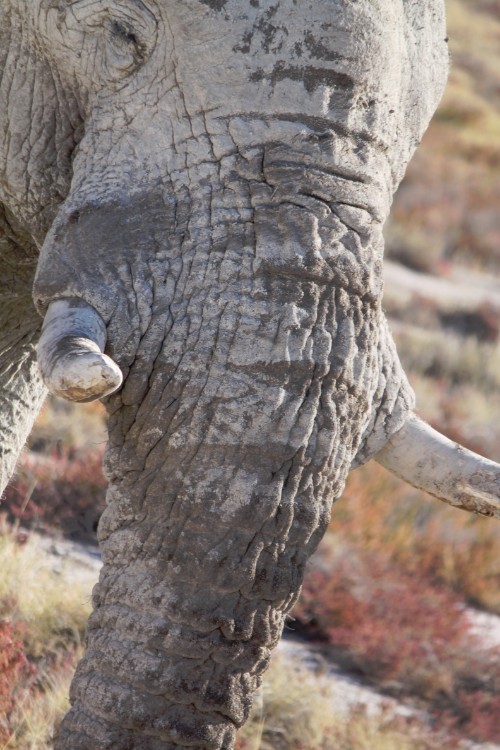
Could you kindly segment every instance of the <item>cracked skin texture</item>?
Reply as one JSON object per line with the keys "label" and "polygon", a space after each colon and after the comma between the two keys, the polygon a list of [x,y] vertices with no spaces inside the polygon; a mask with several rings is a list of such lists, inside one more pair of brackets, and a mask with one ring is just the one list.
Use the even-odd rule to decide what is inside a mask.
{"label": "cracked skin texture", "polygon": [[437,0],[320,0],[305,2],[166,0],[113,2],[0,0],[3,34],[0,57],[2,109],[0,199],[40,252],[33,297],[41,313],[55,297],[82,297],[100,313],[108,327],[108,352],[124,370],[125,386],[109,399],[108,499],[98,532],[105,566],[94,592],[86,655],[78,667],[71,690],[72,706],[55,741],[57,750],[131,750],[187,748],[230,750],[299,589],[308,557],[317,546],[350,467],[370,459],[401,426],[414,400],[396,354],[381,308],[382,228],[394,191],[440,97],[446,76],[446,50],[442,3]]}

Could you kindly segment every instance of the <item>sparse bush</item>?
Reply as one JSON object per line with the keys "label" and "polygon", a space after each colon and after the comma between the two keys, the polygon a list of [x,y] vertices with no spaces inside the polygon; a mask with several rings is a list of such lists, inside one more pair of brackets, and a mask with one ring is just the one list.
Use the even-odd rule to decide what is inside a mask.
{"label": "sparse bush", "polygon": [[452,385],[468,383],[492,393],[498,392],[500,385],[500,349],[494,344],[477,340],[475,336],[463,337],[449,333],[444,337],[440,331],[432,331],[410,326],[402,326],[392,325],[393,333],[402,362],[407,370],[423,374],[436,381],[446,381]]}
{"label": "sparse bush", "polygon": [[17,519],[27,526],[44,530],[55,529],[62,531],[67,536],[74,539],[96,542],[95,534],[98,520],[105,506],[106,481],[102,469],[102,450],[75,451],[66,448],[47,456],[32,452],[26,452],[22,457],[15,477],[6,490],[2,503],[2,508],[12,520]]}
{"label": "sparse bush", "polygon": [[7,750],[48,750],[52,746],[49,737],[67,705],[67,689],[81,646],[85,625],[90,609],[90,591],[97,575],[83,568],[78,576],[73,569],[70,574],[63,564],[55,569],[40,540],[12,529],[3,521],[0,525],[0,660],[0,748]]}
{"label": "sparse bush", "polygon": [[453,691],[452,657],[464,647],[469,624],[460,609],[460,602],[451,592],[429,586],[427,581],[393,572],[372,558],[358,562],[358,570],[353,577],[348,562],[339,562],[333,572],[317,570],[306,578],[297,614],[303,620],[312,619],[315,628],[328,637],[329,642],[343,653],[338,655],[367,678],[371,677],[386,685],[397,684],[426,698],[434,699],[440,694]]}
{"label": "sparse bush", "polygon": [[[467,691],[461,688],[457,694],[454,705],[438,715],[438,720],[456,735],[472,736],[477,742],[498,742],[500,738],[499,720],[500,712],[500,695],[485,692],[481,690]],[[499,690],[500,686],[496,685]]]}
{"label": "sparse bush", "polygon": [[344,540],[343,548],[336,558],[321,560],[325,567],[310,572],[306,577],[300,600],[294,612],[301,626],[311,635],[331,643],[331,654],[336,661],[397,695],[408,694],[417,696],[435,708],[437,720],[476,740],[494,742],[496,725],[488,720],[488,708],[496,705],[500,688],[500,649],[483,649],[472,633],[461,599],[450,590],[432,583],[428,571],[420,572],[418,559],[411,573],[405,572],[385,553],[376,553],[349,546]]}
{"label": "sparse bush", "polygon": [[[304,668],[296,665],[285,664],[284,659],[274,657],[271,667],[264,677],[263,687],[254,704],[250,718],[239,734],[235,750],[443,750],[442,738],[433,736],[429,729],[413,719],[397,718],[384,711],[370,716],[362,706],[356,706],[350,711],[340,714],[333,705],[326,680],[313,675]],[[446,750],[456,747],[454,741],[450,740]]]}
{"label": "sparse bush", "polygon": [[[24,628],[18,623],[14,624],[5,620],[0,620],[0,742],[6,742],[12,734],[12,721],[14,712],[28,692],[30,684],[33,680],[37,669],[28,660],[25,653],[23,640]],[[6,602],[3,602],[1,606],[5,606]]]}
{"label": "sparse bush", "polygon": [[496,343],[498,340],[500,333],[499,311],[492,306],[485,303],[474,310],[469,311],[465,310],[458,310],[447,312],[441,312],[440,316],[443,327],[466,337],[474,336],[478,341]]}

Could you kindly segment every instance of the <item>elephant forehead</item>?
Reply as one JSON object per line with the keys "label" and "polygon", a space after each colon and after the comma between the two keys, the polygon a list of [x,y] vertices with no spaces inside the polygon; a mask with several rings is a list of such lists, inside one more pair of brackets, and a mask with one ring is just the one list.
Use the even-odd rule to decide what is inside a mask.
{"label": "elephant forehead", "polygon": [[[259,88],[268,87],[267,96],[283,82],[297,82],[307,95],[311,95],[320,88],[351,89],[357,85],[391,88],[392,81],[387,80],[387,74],[395,68],[391,63],[400,41],[400,3],[378,1],[354,2],[350,0],[317,0],[297,3],[293,0],[243,2],[236,0],[222,2],[180,1],[166,4],[166,15],[173,34],[176,55],[182,62],[182,74],[193,76],[210,97],[218,96],[215,90],[222,80],[231,90],[234,97],[240,88],[242,98]],[[207,62],[200,71],[200,53]]]}
{"label": "elephant forehead", "polygon": [[400,162],[406,162],[425,129],[443,91],[447,69],[443,1],[439,0],[422,0],[418,3],[404,3],[399,0],[281,0],[277,3],[270,0],[172,0],[165,3],[162,10],[171,38],[171,59],[176,69],[176,82],[182,87],[185,107],[192,116],[203,110],[210,129],[214,121],[258,115],[266,120],[269,130],[267,139],[259,132],[257,140],[281,140],[282,132],[276,132],[276,120],[296,120],[318,132],[332,130],[372,144],[391,161],[397,182],[401,176]]}
{"label": "elephant forehead", "polygon": [[358,1],[346,0],[314,0],[298,3],[294,0],[282,0],[275,2],[268,0],[227,0],[222,7],[216,8],[216,4],[199,0],[172,0],[164,3],[166,14],[175,26],[175,31],[194,44],[212,46],[217,38],[218,44],[213,50],[214,60],[222,58],[227,49],[224,43],[225,37],[233,53],[256,59],[256,64],[265,68],[272,67],[277,60],[289,60],[291,53],[297,60],[341,63],[343,59],[351,59],[362,51],[371,57],[361,62],[361,67],[368,68],[377,55],[386,54],[383,50],[390,35],[397,36],[397,23],[400,19],[400,4],[383,0]]}

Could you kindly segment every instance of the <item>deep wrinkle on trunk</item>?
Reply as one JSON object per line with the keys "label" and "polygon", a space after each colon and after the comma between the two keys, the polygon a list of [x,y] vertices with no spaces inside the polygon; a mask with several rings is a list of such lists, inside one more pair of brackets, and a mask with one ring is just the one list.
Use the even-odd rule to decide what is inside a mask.
{"label": "deep wrinkle on trunk", "polygon": [[45,76],[33,75],[32,90],[47,79],[53,102],[68,101],[53,141],[65,169],[71,160],[71,185],[64,170],[58,185],[65,200],[58,206],[45,170],[32,158],[30,191],[43,201],[35,207],[12,165],[2,198],[41,218],[35,231],[42,248],[33,295],[42,315],[57,300],[81,299],[107,324],[107,351],[125,375],[123,388],[107,400],[110,439],[105,461],[110,490],[98,531],[104,565],[94,592],[86,652],[71,687],[72,706],[55,741],[57,750],[230,749],[301,585],[307,559],[319,542],[350,467],[375,455],[402,426],[414,402],[381,311],[383,226],[394,191],[440,97],[446,74],[446,49],[442,2],[438,0],[318,0],[313,4],[193,0],[54,3],[38,0],[30,7],[18,0],[23,11],[12,14],[14,30],[32,23],[38,34],[30,52]]}

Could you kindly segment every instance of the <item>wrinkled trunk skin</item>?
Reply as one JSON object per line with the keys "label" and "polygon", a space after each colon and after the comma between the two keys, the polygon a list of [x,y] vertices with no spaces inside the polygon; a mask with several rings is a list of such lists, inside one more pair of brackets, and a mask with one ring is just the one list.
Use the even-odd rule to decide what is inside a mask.
{"label": "wrinkled trunk skin", "polygon": [[[362,274],[362,267],[345,248],[350,239],[357,255],[363,256],[363,244],[333,216],[321,230],[328,235],[327,248],[338,242],[335,254],[338,273],[318,255],[297,274],[267,253],[279,244],[266,238],[277,232],[284,246],[308,244],[315,213],[308,211],[303,232],[303,209],[285,204],[273,214],[273,226],[265,217],[273,187],[264,187],[263,208],[256,203],[254,222],[246,226],[210,227],[205,239],[184,239],[155,298],[155,305],[122,393],[110,400],[109,504],[98,529],[105,567],[94,596],[95,611],[89,623],[89,649],[72,686],[75,705],[64,726],[59,747],[100,747],[105,736],[111,747],[174,747],[231,748],[236,727],[246,718],[251,695],[281,633],[284,616],[296,598],[308,556],[317,546],[361,439],[378,379],[377,346],[365,348],[365,342],[379,339],[380,313],[375,295],[354,287],[341,270],[345,262]],[[167,333],[157,352],[157,329]],[[372,252],[374,236],[366,236],[366,252]],[[262,244],[255,238],[256,228],[267,236]],[[212,185],[212,214],[218,197]]]}
{"label": "wrinkled trunk skin", "polygon": [[44,241],[35,287],[35,301],[42,312],[55,297],[81,297],[96,309],[108,325],[109,352],[127,377],[121,391],[109,398],[108,499],[98,532],[105,566],[94,592],[86,655],[77,669],[71,692],[72,707],[55,742],[58,750],[148,750],[181,748],[230,749],[298,593],[308,557],[317,546],[351,465],[368,460],[402,424],[413,400],[381,312],[382,226],[406,163],[439,99],[445,76],[445,36],[440,2],[322,0],[315,3],[174,0],[156,5],[155,50],[139,72],[105,95],[87,92],[84,110],[85,134],[74,157],[71,189]]}

